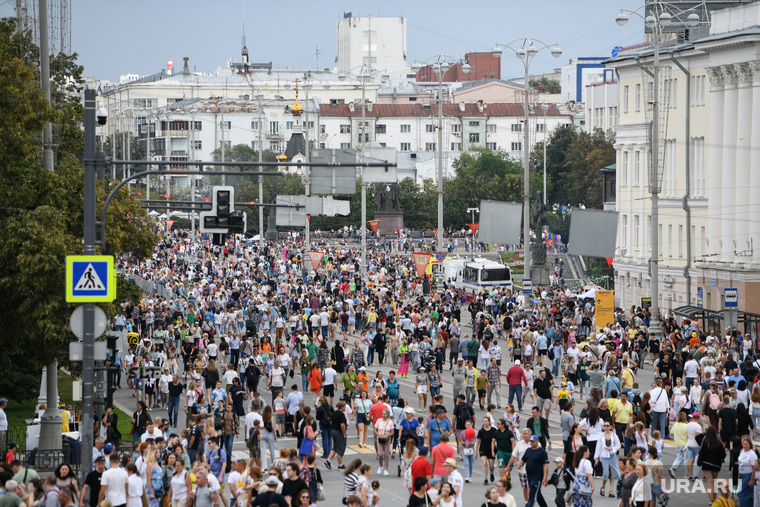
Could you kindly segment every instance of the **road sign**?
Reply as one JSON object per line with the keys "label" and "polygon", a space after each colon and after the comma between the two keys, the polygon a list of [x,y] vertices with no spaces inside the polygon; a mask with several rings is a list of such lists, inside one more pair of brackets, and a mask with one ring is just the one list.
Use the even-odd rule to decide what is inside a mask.
{"label": "road sign", "polygon": [[[83,342],[69,342],[69,359],[73,362],[83,362]],[[107,343],[104,341],[98,341],[94,343],[94,361],[105,361],[107,357]]]}
{"label": "road sign", "polygon": [[738,308],[738,288],[724,288],[724,308]]}
{"label": "road sign", "polygon": [[116,297],[116,272],[114,268],[114,256],[66,256],[66,302],[92,303],[97,302],[112,302]]}
{"label": "road sign", "polygon": [[524,295],[528,295],[532,294],[532,279],[523,279],[522,282],[523,293]]}
{"label": "road sign", "polygon": [[162,375],[162,371],[161,367],[131,367],[127,369],[127,380],[143,379],[152,378],[157,379]]}
{"label": "road sign", "polygon": [[611,54],[611,55],[613,58],[617,57],[620,51],[624,49],[623,48],[622,46],[616,46],[612,49]]}
{"label": "road sign", "polygon": [[[75,309],[70,318],[70,327],[73,333],[78,339],[83,340],[84,332],[84,306],[80,306]],[[105,332],[107,324],[107,317],[104,311],[99,307],[95,306],[95,325],[94,334],[96,338],[100,336]]]}
{"label": "road sign", "polygon": [[440,252],[440,251],[436,253],[436,260],[440,263],[444,261],[446,256],[447,255],[443,252]]}

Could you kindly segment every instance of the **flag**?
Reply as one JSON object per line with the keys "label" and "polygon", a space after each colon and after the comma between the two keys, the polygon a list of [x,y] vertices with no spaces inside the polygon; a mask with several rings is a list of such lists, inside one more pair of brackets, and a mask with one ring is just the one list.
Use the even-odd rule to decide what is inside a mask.
{"label": "flag", "polygon": [[174,222],[175,224],[175,220],[166,220],[166,230],[167,234],[171,229],[173,225]]}
{"label": "flag", "polygon": [[370,224],[370,225],[372,229],[375,234],[377,233],[378,225],[380,220],[371,220],[367,222]]}
{"label": "flag", "polygon": [[417,252],[413,252],[412,255],[414,263],[418,275],[421,279],[424,274],[428,264],[433,254],[427,253]]}
{"label": "flag", "polygon": [[467,224],[471,229],[473,233],[473,235],[476,235],[478,231],[479,227],[479,223],[469,223],[471,224]]}
{"label": "flag", "polygon": [[317,269],[324,256],[324,252],[318,251],[308,251],[308,255],[310,260],[311,260],[314,271],[317,271]]}
{"label": "flag", "polygon": [[612,268],[613,260],[613,258],[606,258],[606,261],[608,265],[608,267]]}
{"label": "flag", "polygon": [[208,202],[209,202],[210,198],[208,197],[202,197],[203,201]]}
{"label": "flag", "polygon": [[169,194],[162,194],[161,196],[166,198],[168,201],[170,198]]}

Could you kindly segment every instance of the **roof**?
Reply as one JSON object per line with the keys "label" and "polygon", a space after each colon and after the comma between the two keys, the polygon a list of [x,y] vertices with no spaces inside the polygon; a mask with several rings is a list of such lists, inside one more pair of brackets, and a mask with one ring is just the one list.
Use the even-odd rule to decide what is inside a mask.
{"label": "roof", "polygon": [[304,135],[300,132],[294,132],[291,136],[287,144],[286,150],[284,152],[288,159],[288,160],[292,160],[297,154],[301,153],[302,155],[306,153],[306,145]]}
{"label": "roof", "polygon": [[[468,103],[466,104],[443,104],[443,114],[452,117],[524,117],[523,105],[514,103],[503,103],[485,104],[481,111],[477,103]],[[423,106],[423,104],[374,104],[364,112],[367,117],[381,118],[390,117],[430,117],[438,114],[438,105]],[[362,117],[362,108],[357,105],[345,104],[320,104],[320,113],[322,117]],[[547,111],[546,116],[567,116],[558,109],[556,105],[552,104]],[[539,105],[535,103],[534,112],[530,116],[541,117],[543,113]]]}
{"label": "roof", "polygon": [[611,173],[616,172],[616,164],[614,163],[612,164],[607,166],[600,169],[599,168],[599,172],[607,172]]}
{"label": "roof", "polygon": [[524,86],[506,81],[506,80],[494,78],[485,79],[476,81],[468,81],[462,82],[460,87],[457,91],[465,90],[471,88],[481,86],[488,84],[500,84],[516,89],[524,90]]}

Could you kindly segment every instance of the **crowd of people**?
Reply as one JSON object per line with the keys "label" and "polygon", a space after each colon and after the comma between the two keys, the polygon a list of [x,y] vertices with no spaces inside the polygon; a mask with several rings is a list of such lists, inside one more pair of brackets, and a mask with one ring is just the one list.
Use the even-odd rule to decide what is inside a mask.
{"label": "crowd of people", "polygon": [[[752,337],[704,330],[696,323],[665,312],[660,318],[663,336],[650,335],[647,308],[616,309],[614,322],[597,323],[592,300],[578,300],[566,289],[537,288],[531,296],[503,287],[465,297],[446,282],[441,288],[418,277],[411,256],[371,250],[366,275],[361,271],[357,252],[346,246],[320,247],[325,256],[315,270],[298,244],[265,244],[239,237],[220,248],[180,230],[165,236],[151,259],[138,263],[120,258],[118,267],[125,273],[163,284],[172,297],[150,296],[126,303],[114,324],[128,333],[130,349],[110,359],[122,373],[134,366],[160,366],[160,378],[124,380],[121,386],[139,398],[132,419],[133,453],[119,457],[114,450],[124,436],[117,432],[115,414],[109,410],[103,420],[104,438],[96,440],[94,472],[102,474],[98,496],[94,480],[74,493],[83,504],[87,486],[92,507],[107,499],[117,507],[145,495],[148,507],[222,504],[312,506],[327,498],[336,505],[336,493],[325,493],[323,474],[340,473],[344,476],[343,504],[365,507],[389,504],[379,480],[398,473],[411,506],[462,507],[463,492],[482,480],[487,507],[516,507],[516,499],[545,507],[550,485],[557,506],[591,507],[595,499],[613,497],[620,507],[654,507],[667,503],[668,481],[683,474],[689,485],[702,484],[712,506],[726,507],[735,495],[741,507],[760,507],[760,467],[753,441],[760,418],[760,363]],[[233,444],[244,440],[248,459],[234,459]],[[662,450],[673,445],[676,459],[665,464]],[[349,440],[365,460],[346,457]],[[169,411],[166,418],[150,416],[157,409]],[[549,453],[558,454],[550,471]],[[730,486],[717,480],[722,471]]]}

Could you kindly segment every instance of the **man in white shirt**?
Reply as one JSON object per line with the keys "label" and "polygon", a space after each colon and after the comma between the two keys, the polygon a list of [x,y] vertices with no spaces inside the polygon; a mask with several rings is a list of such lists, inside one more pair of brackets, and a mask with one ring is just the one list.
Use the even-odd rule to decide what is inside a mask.
{"label": "man in white shirt", "polygon": [[331,407],[333,404],[333,400],[335,392],[335,380],[337,376],[337,371],[333,369],[331,363],[328,363],[324,370],[323,377],[323,392],[324,396],[329,397]]}
{"label": "man in white shirt", "polygon": [[147,426],[147,430],[141,437],[141,442],[145,442],[149,438],[154,440],[159,437],[163,437],[163,432],[159,429],[161,421],[160,417],[155,419],[158,419],[154,422],[150,422]]}
{"label": "man in white shirt", "polygon": [[115,453],[109,458],[110,468],[104,472],[101,478],[101,486],[99,494],[98,505],[105,499],[110,500],[114,507],[124,507],[126,504],[128,491],[127,487],[128,475],[126,471],[119,467],[119,458]]}
{"label": "man in white shirt", "polygon": [[456,500],[456,507],[462,507],[462,500],[464,481],[462,476],[457,469],[457,464],[455,459],[451,458],[447,458],[444,463],[445,472],[449,476],[448,481],[454,491],[452,496],[454,496]]}
{"label": "man in white shirt", "polygon": [[666,418],[669,405],[667,394],[663,388],[661,379],[657,379],[655,382],[655,386],[649,391],[652,409],[652,431],[659,430],[662,437],[665,438],[666,436],[667,418]]}
{"label": "man in white shirt", "polygon": [[261,406],[258,401],[254,400],[251,405],[252,405],[252,411],[247,414],[245,420],[245,439],[248,440],[249,433],[254,426],[254,421],[259,419],[260,423],[260,427],[263,428],[264,424],[263,418],[259,413]]}
{"label": "man in white shirt", "polygon": [[700,416],[700,412],[695,412],[691,415],[690,422],[686,424],[688,460],[687,465],[688,474],[690,478],[693,477],[692,472],[695,460],[699,452],[700,446],[696,440],[696,436],[703,433],[701,424],[699,422]]}
{"label": "man in white shirt", "polygon": [[698,377],[699,373],[699,365],[692,355],[686,362],[683,369],[685,380],[685,386],[690,388],[693,384],[693,380]]}

